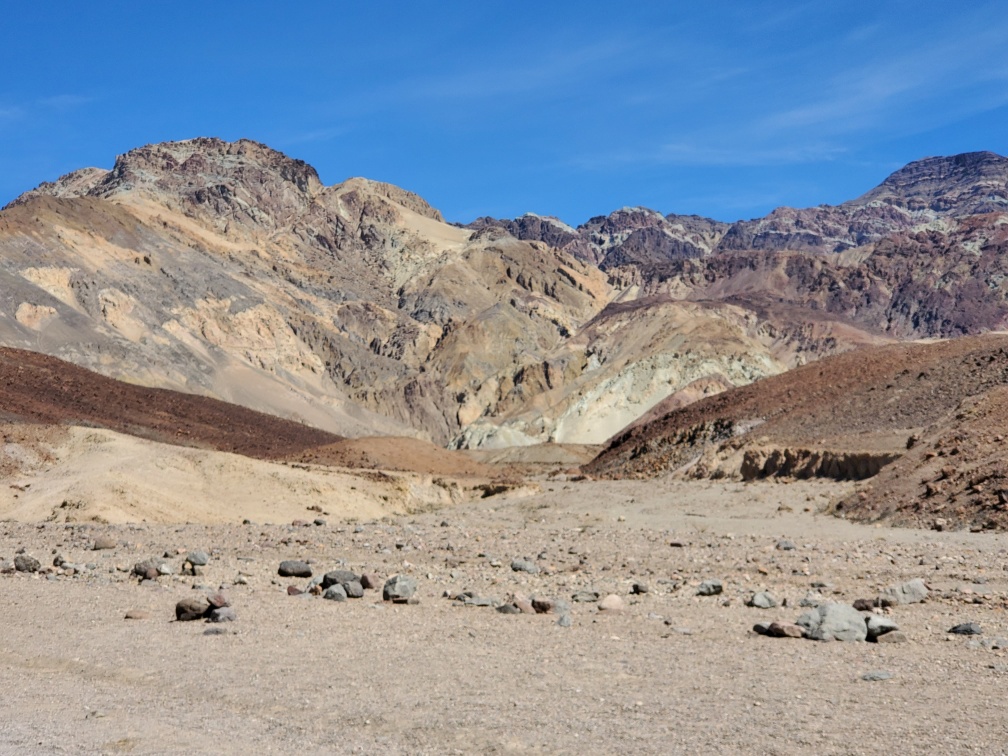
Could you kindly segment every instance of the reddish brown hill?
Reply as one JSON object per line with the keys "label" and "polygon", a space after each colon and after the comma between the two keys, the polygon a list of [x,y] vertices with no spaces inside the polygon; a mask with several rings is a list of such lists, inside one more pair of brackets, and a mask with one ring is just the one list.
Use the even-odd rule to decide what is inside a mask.
{"label": "reddish brown hill", "polygon": [[782,474],[803,477],[822,475],[863,479],[877,472],[880,466],[905,453],[910,435],[922,438],[942,426],[948,433],[963,402],[1008,385],[1008,336],[992,335],[932,343],[901,344],[856,350],[705,399],[628,430],[613,439],[606,450],[584,469],[591,474],[606,477],[652,477],[691,466],[692,475],[738,474],[745,478]]}
{"label": "reddish brown hill", "polygon": [[343,440],[339,436],[308,426],[205,397],[158,389],[145,388],[108,378],[50,356],[18,349],[0,348],[0,416],[9,421],[72,425],[91,425],[163,442],[236,453],[263,459],[277,459]]}

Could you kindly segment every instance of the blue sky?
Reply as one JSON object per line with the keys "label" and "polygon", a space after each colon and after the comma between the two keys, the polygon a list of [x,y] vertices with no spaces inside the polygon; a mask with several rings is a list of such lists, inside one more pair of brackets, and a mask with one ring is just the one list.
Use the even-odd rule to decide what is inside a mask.
{"label": "blue sky", "polygon": [[326,184],[360,174],[417,191],[455,222],[486,215],[512,217],[526,211],[557,215],[573,225],[627,204],[731,220],[761,216],[778,205],[806,206],[840,202],[865,192],[905,163],[920,157],[986,149],[1008,155],[1008,4],[1002,2],[767,2],[649,3],[582,2],[163,3],[125,2],[9,4],[0,33],[0,205],[40,182],[82,166],[110,167],[116,155],[141,144],[199,136],[250,137],[313,164]]}

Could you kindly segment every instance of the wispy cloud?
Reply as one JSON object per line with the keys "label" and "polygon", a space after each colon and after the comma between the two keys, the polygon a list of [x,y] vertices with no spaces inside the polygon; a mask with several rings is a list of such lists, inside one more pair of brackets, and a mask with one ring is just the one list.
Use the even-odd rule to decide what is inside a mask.
{"label": "wispy cloud", "polygon": [[347,127],[325,127],[297,133],[287,136],[281,136],[278,142],[279,146],[286,146],[324,142],[330,141],[346,134],[350,131]]}

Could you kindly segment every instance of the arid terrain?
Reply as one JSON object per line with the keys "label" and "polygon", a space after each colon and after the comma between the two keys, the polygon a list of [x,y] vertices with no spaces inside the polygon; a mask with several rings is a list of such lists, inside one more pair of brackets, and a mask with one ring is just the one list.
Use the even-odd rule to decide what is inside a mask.
{"label": "arid terrain", "polygon": [[1003,753],[1008,742],[1008,334],[1008,160],[989,152],[920,160],[855,200],[731,223],[627,207],[576,226],[537,215],[454,224],[412,192],[358,177],[325,187],[311,166],[255,142],[198,139],[140,147],[119,157],[111,170],[83,169],[27,192],[0,212],[0,597],[7,603],[0,636],[0,683],[7,692],[0,752],[537,753]]}

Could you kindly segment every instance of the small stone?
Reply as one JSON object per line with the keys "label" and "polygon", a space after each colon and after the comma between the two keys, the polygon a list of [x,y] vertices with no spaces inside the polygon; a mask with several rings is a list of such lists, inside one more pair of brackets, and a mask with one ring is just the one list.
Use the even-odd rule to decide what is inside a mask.
{"label": "small stone", "polygon": [[202,618],[208,610],[210,605],[206,597],[201,596],[187,598],[180,601],[176,604],[176,619],[179,621],[190,621]]}
{"label": "small stone", "polygon": [[568,614],[562,614],[558,619],[556,624],[560,627],[567,628],[572,627],[572,617]]}
{"label": "small stone", "polygon": [[645,594],[649,592],[649,587],[646,583],[638,582],[634,582],[631,588],[631,593],[635,595],[641,595]]}
{"label": "small stone", "polygon": [[327,588],[323,594],[324,599],[336,601],[347,601],[347,595],[345,590],[341,584],[336,584]]}
{"label": "small stone", "polygon": [[350,580],[352,581],[347,581],[341,584],[349,598],[362,598],[364,594],[364,589],[361,582],[358,580]]}
{"label": "small stone", "polygon": [[230,601],[224,593],[220,592],[216,592],[208,597],[208,601],[212,607],[219,608],[230,607]]}
{"label": "small stone", "polygon": [[531,574],[537,574],[540,572],[540,568],[534,563],[528,560],[522,559],[514,559],[511,563],[511,569],[516,572],[525,572]]}
{"label": "small stone", "polygon": [[522,614],[521,610],[513,603],[506,603],[497,607],[496,609],[499,613],[506,614]]}
{"label": "small stone", "polygon": [[669,547],[676,548],[683,548],[686,546],[685,545],[682,541],[674,540],[669,543]]}
{"label": "small stone", "polygon": [[598,608],[600,612],[615,613],[621,613],[625,608],[625,604],[622,598],[615,594],[609,594],[598,602]]}
{"label": "small stone", "polygon": [[572,601],[580,603],[593,603],[598,601],[600,597],[599,592],[587,590],[582,590],[572,594]]}
{"label": "small stone", "polygon": [[173,574],[172,566],[166,563],[162,563],[157,569],[158,574],[162,576],[169,576]]}
{"label": "small stone", "polygon": [[873,614],[866,617],[867,641],[876,641],[881,637],[891,632],[899,630],[898,625],[891,619],[881,615]]}
{"label": "small stone", "polygon": [[905,643],[909,640],[903,631],[894,630],[896,631],[891,631],[877,637],[875,641],[877,643],[883,644],[896,643]]}
{"label": "small stone", "polygon": [[128,620],[145,620],[149,619],[151,615],[148,611],[136,609],[132,609],[127,611],[124,618]]}
{"label": "small stone", "polygon": [[771,622],[767,628],[767,635],[771,637],[778,637],[801,638],[805,635],[802,627],[796,624],[775,622]]}
{"label": "small stone", "polygon": [[360,576],[360,583],[365,590],[376,590],[380,584],[380,580],[375,576],[369,573],[365,573]]}
{"label": "small stone", "polygon": [[974,622],[958,624],[946,631],[951,634],[964,635],[978,635],[982,634],[982,630],[979,624]]}
{"label": "small stone", "polygon": [[361,578],[355,573],[351,571],[342,569],[337,569],[325,573],[322,579],[321,584],[324,589],[336,584],[346,585],[347,583],[354,582],[359,583]]}
{"label": "small stone", "polygon": [[288,596],[296,596],[300,595],[305,592],[300,588],[293,585],[289,585],[286,590]]}
{"label": "small stone", "polygon": [[876,605],[875,599],[860,598],[853,601],[853,607],[859,611],[870,611],[874,609]]}
{"label": "small stone", "polygon": [[867,681],[883,681],[892,679],[893,675],[891,672],[880,670],[865,672],[861,677],[862,680]]}
{"label": "small stone", "polygon": [[209,556],[205,551],[199,550],[188,552],[186,561],[187,561],[192,565],[196,567],[206,566],[209,562]]}
{"label": "small stone", "polygon": [[165,564],[162,558],[150,558],[136,563],[133,568],[133,574],[145,579],[156,579],[160,574],[160,567]]}
{"label": "small stone", "polygon": [[752,631],[760,635],[766,635],[769,633],[770,623],[761,623],[763,622],[754,624]]}
{"label": "small stone", "polygon": [[778,600],[768,592],[763,591],[755,594],[746,601],[746,605],[753,608],[768,609],[777,607],[779,604]]}
{"label": "small stone", "polygon": [[326,525],[327,521],[323,518],[319,517],[313,520],[313,524],[318,527],[322,527]]}
{"label": "small stone", "polygon": [[280,563],[278,570],[279,576],[284,577],[310,578],[312,575],[312,567],[305,562],[300,560],[285,560]]}
{"label": "small stone", "polygon": [[863,641],[867,638],[867,629],[865,620],[863,615],[851,606],[838,603],[827,603],[820,606],[816,610],[807,612],[797,619],[796,624],[804,628],[806,637],[814,640]]}
{"label": "small stone", "polygon": [[39,571],[41,567],[39,560],[32,556],[25,554],[17,554],[14,559],[14,564],[16,572],[25,572],[34,573]]}
{"label": "small stone", "polygon": [[207,615],[207,621],[214,623],[234,621],[237,619],[234,608],[229,606],[224,606],[211,609]]}
{"label": "small stone", "polygon": [[205,629],[203,633],[204,636],[220,636],[230,634],[227,628],[219,626],[216,626]]}
{"label": "small stone", "polygon": [[791,541],[787,539],[782,539],[777,542],[776,547],[777,550],[786,551],[791,551],[796,549],[796,545]]}
{"label": "small stone", "polygon": [[118,546],[116,539],[107,535],[97,535],[92,545],[92,550],[107,550],[114,549]]}
{"label": "small stone", "polygon": [[248,585],[248,579],[243,575],[240,574],[234,579],[233,584],[236,585]]}
{"label": "small stone", "polygon": [[719,580],[715,579],[703,581],[698,588],[697,595],[705,596],[709,596],[721,594],[723,590],[723,583]]}
{"label": "small stone", "polygon": [[918,578],[907,582],[890,586],[880,592],[878,599],[878,605],[884,607],[910,604],[922,602],[927,598],[929,591],[926,585],[922,579]]}
{"label": "small stone", "polygon": [[385,583],[383,589],[383,599],[387,601],[392,601],[401,603],[406,602],[413,597],[417,589],[417,581],[413,578],[406,575],[397,575],[388,579]]}

